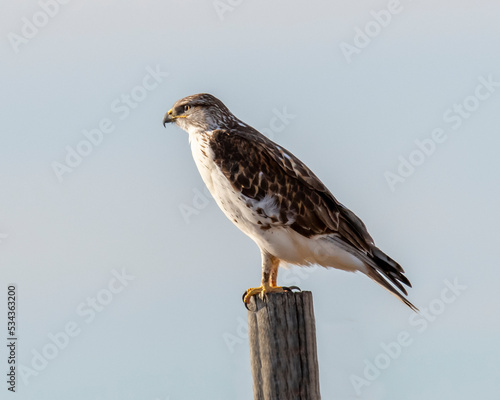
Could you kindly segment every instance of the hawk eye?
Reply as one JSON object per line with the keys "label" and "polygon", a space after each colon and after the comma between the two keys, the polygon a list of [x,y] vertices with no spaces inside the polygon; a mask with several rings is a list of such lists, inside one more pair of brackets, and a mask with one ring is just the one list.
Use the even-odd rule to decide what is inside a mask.
{"label": "hawk eye", "polygon": [[183,109],[185,113],[186,112],[191,108],[189,105],[188,105],[184,105]]}

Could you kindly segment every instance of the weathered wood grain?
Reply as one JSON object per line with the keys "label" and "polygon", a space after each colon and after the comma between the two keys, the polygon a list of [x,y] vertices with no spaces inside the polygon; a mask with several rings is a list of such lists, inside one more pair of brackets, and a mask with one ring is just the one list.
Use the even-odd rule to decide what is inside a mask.
{"label": "weathered wood grain", "polygon": [[312,297],[312,292],[293,292],[267,295],[263,300],[256,296],[251,299],[248,315],[250,352],[254,395],[254,400],[320,400],[319,372],[317,356],[315,322]]}

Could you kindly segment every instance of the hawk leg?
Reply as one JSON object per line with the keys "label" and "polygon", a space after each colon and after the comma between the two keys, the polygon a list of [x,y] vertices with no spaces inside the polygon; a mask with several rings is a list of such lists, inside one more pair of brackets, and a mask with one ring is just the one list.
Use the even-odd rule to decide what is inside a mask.
{"label": "hawk leg", "polygon": [[245,295],[243,301],[248,304],[252,296],[259,294],[263,298],[266,293],[280,293],[285,292],[283,288],[277,286],[277,277],[278,269],[280,261],[279,259],[269,254],[262,251],[262,277],[261,286],[256,288],[251,288],[247,290]]}

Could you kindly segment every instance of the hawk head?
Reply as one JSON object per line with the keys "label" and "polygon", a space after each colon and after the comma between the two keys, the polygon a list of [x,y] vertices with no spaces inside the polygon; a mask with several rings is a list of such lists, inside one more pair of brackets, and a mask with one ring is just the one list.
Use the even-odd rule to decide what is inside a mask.
{"label": "hawk head", "polygon": [[228,129],[238,120],[220,100],[210,94],[203,93],[189,96],[177,101],[164,117],[163,122],[164,126],[168,123],[173,122],[181,128],[189,133],[194,133],[198,131],[206,131],[218,129]]}

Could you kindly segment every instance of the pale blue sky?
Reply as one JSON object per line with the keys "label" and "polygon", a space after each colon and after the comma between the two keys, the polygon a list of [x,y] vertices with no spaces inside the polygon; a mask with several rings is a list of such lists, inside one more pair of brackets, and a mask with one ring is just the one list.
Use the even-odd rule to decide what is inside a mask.
{"label": "pale blue sky", "polygon": [[[328,269],[280,271],[278,283],[295,283],[314,294],[322,395],[324,399],[497,399],[500,388],[499,348],[498,232],[500,100],[499,5],[485,1],[401,1],[390,22],[347,62],[340,44],[354,45],[356,28],[375,27],[375,14],[388,7],[388,1],[244,1],[219,17],[213,5],[230,1],[115,1],[73,2],[61,6],[33,38],[13,49],[11,32],[20,36],[24,21],[43,17],[36,2],[6,4],[1,17],[1,107],[4,111],[0,139],[0,290],[5,301],[7,283],[18,285],[19,327],[18,362],[32,369],[33,357],[51,342],[48,335],[61,332],[72,322],[80,331],[36,376],[18,377],[18,399],[56,400],[143,399],[252,399],[248,346],[242,321],[247,320],[240,294],[260,282],[260,256],[257,247],[225,218],[211,199],[192,198],[204,188],[192,159],[186,134],[173,126],[162,128],[162,116],[179,97],[207,91],[221,99],[239,118],[258,129],[272,129],[277,109],[295,116],[271,136],[307,163],[341,201],[363,219],[378,245],[403,265],[413,285],[409,298],[416,306],[437,311],[423,330],[423,320],[367,278]],[[74,150],[85,137],[81,131],[95,129],[104,118],[114,126],[59,183],[52,164],[65,162],[68,146]],[[383,345],[394,341],[405,331],[412,341],[373,382],[357,391],[351,383],[353,375],[364,378],[365,361],[383,360]],[[405,181],[390,187],[384,174],[397,172],[401,157],[407,159],[437,128],[447,136]],[[463,103],[472,110],[457,129],[443,117],[447,110]],[[90,322],[88,300],[98,295],[105,304]],[[465,287],[451,301],[446,287],[455,281]],[[122,95],[137,99],[125,118]],[[1,346],[0,371],[7,371],[5,346]],[[6,326],[6,311],[0,314],[0,326]],[[180,213],[189,207],[196,212],[188,217]],[[129,276],[121,285],[114,273]],[[150,70],[160,71],[155,82]]]}

